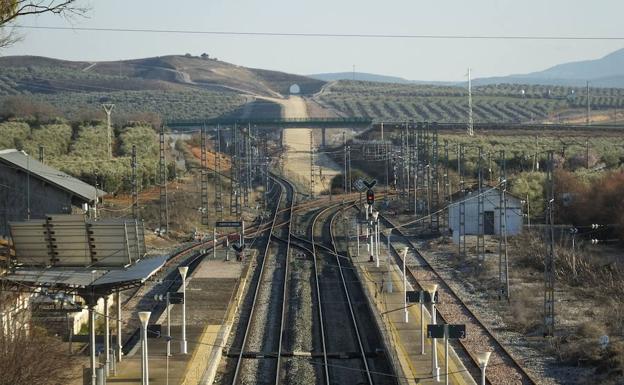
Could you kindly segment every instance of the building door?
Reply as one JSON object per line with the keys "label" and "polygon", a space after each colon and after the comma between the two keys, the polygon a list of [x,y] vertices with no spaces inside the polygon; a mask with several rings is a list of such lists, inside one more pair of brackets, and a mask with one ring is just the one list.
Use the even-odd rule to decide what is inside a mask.
{"label": "building door", "polygon": [[494,211],[484,211],[484,234],[489,235],[493,235],[494,233]]}

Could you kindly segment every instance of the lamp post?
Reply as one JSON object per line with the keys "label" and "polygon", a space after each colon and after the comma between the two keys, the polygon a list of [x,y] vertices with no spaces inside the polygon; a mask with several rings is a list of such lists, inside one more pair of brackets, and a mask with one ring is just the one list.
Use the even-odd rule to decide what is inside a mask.
{"label": "lamp post", "polygon": [[[407,306],[407,292],[406,271],[406,259],[408,251],[408,247],[404,247],[402,251],[402,261],[403,282],[404,296],[403,294],[404,300],[404,317],[405,323],[408,323],[409,318],[409,314]],[[390,253],[390,248],[389,251]]]}
{"label": "lamp post", "polygon": [[356,224],[355,222],[356,230],[356,235],[357,235],[356,239],[357,245],[356,255],[359,259],[360,247],[360,223],[359,225],[358,220],[356,217]]}
{"label": "lamp post", "polygon": [[185,281],[188,270],[188,266],[180,266],[178,269],[182,279],[182,291],[183,295],[182,312],[182,329],[181,352],[183,354],[187,354],[186,326],[186,294],[185,296],[186,288],[185,290],[186,285]]}
{"label": "lamp post", "polygon": [[374,223],[373,228],[372,254],[376,256],[375,257],[376,267],[379,268],[380,266],[379,253],[379,238],[378,229],[379,231],[378,220],[379,213],[378,211],[374,211],[373,213],[372,211],[373,223]]}
{"label": "lamp post", "polygon": [[148,357],[147,334],[147,327],[151,312],[145,311],[138,313],[141,324],[141,332],[142,354],[142,385],[149,385],[149,374]]}
{"label": "lamp post", "polygon": [[485,385],[486,383],[486,377],[485,373],[487,365],[491,355],[491,352],[480,352],[482,353],[477,353],[477,360],[481,369],[481,385]]}
{"label": "lamp post", "polygon": [[[437,351],[437,342],[436,344],[437,339],[433,337],[432,342],[432,376],[435,380],[439,382],[439,375],[440,369],[438,364]],[[427,288],[431,298],[431,324],[436,325],[436,315],[435,300],[435,296],[438,286],[437,284],[433,284]]]}
{"label": "lamp post", "polygon": [[117,308],[116,329],[117,333],[116,338],[116,355],[117,362],[121,362],[122,358],[122,343],[121,322],[122,312],[121,307],[121,303],[120,290],[116,290],[115,300]]}
{"label": "lamp post", "polygon": [[[170,302],[170,293],[168,291],[166,295],[158,294],[154,295],[154,299],[159,302],[166,302],[166,312],[167,332],[167,337],[171,336],[171,317],[170,313],[171,309]],[[171,339],[167,339],[166,354],[167,357],[171,356],[171,348],[170,350]]]}
{"label": "lamp post", "polygon": [[110,359],[110,335],[109,308],[109,304],[108,300],[110,295],[105,295],[104,298],[104,339],[105,361],[105,371],[106,375],[109,375],[110,371],[111,364]]}

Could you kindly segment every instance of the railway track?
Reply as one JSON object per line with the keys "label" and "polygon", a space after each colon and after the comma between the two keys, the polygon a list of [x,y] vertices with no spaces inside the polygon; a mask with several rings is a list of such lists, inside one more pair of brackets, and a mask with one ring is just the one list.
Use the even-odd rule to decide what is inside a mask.
{"label": "railway track", "polygon": [[[325,384],[395,384],[396,382],[391,366],[386,359],[380,334],[374,328],[375,323],[360,283],[349,260],[340,255],[336,247],[337,242],[331,230],[340,208],[344,204],[334,204],[315,213],[308,229],[307,238],[292,235],[294,246],[314,255],[315,288],[318,300],[318,313],[323,342],[323,357],[325,364]],[[316,228],[322,222],[319,236],[316,235]],[[355,200],[346,203],[353,205]]]}
{"label": "railway track", "polygon": [[[246,317],[241,317],[239,324],[239,330],[243,330],[242,335],[230,350],[236,353],[229,355],[235,359],[234,372],[230,384],[272,383],[280,384],[282,376],[282,349],[285,326],[286,305],[288,296],[287,281],[288,283],[290,246],[288,240],[285,245],[272,243],[270,235],[267,240],[262,254],[259,259],[259,268],[256,273],[251,295],[249,313]],[[273,233],[276,229],[278,218],[284,223],[289,224],[295,202],[293,190],[287,189],[282,185],[277,200],[276,212],[273,217],[269,231]],[[276,303],[281,307],[277,312],[270,306]],[[288,225],[285,236],[288,237],[290,226]],[[281,184],[280,180],[274,179],[274,183]],[[282,205],[287,209],[280,209]]]}
{"label": "railway track", "polygon": [[479,367],[476,357],[477,353],[491,350],[492,354],[486,372],[487,383],[495,385],[519,384],[523,385],[538,384],[533,378],[471,310],[430,263],[422,255],[411,241],[396,225],[386,218],[380,215],[380,232],[391,230],[391,242],[392,254],[399,266],[403,263],[398,248],[407,247],[410,251],[406,261],[408,281],[416,288],[423,289],[422,283],[433,284],[438,284],[439,300],[437,307],[438,313],[443,323],[460,324],[466,324],[466,339],[458,341],[459,353],[465,362],[464,363],[475,379],[480,377]]}

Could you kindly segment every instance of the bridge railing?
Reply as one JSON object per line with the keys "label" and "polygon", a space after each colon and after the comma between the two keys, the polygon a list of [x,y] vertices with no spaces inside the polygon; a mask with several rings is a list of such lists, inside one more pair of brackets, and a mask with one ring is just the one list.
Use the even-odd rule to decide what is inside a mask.
{"label": "bridge railing", "polygon": [[358,125],[369,125],[373,123],[373,119],[358,117],[352,117],[348,118],[308,118],[260,119],[222,118],[200,119],[166,120],[165,123],[167,127],[193,127],[205,125],[231,125],[235,124],[244,125],[272,125],[277,126],[298,125],[325,126]]}

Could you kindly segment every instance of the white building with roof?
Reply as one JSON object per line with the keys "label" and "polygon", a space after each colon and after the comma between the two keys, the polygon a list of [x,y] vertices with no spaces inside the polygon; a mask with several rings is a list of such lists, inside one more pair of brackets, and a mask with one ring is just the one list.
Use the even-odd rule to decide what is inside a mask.
{"label": "white building with roof", "polygon": [[[500,199],[502,194],[501,190],[495,187],[485,187],[483,194],[483,203],[484,235],[501,235],[501,213],[506,206],[506,225],[507,235],[511,236],[519,234],[522,230],[523,226],[523,220],[522,203],[521,199],[506,192],[505,197],[506,204],[501,208]],[[455,242],[459,242],[460,218],[460,202],[463,201],[465,208],[465,235],[479,235],[479,222],[478,191],[471,191],[466,193],[466,197],[459,197],[457,193],[453,198],[453,203],[449,205],[449,225]]]}

